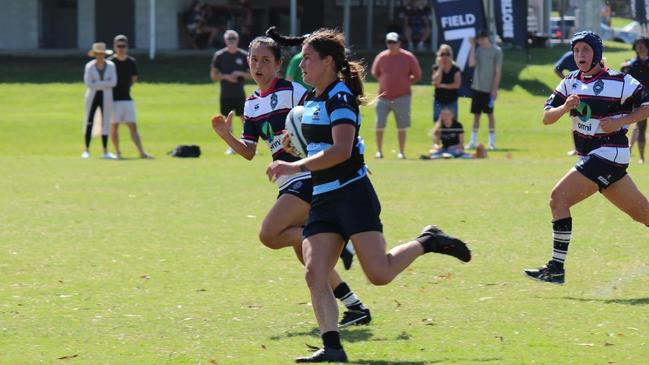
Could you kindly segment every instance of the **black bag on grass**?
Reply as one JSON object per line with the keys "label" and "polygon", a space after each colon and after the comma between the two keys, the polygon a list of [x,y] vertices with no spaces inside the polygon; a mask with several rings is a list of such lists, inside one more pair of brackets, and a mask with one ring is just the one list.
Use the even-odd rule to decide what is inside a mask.
{"label": "black bag on grass", "polygon": [[201,151],[199,145],[179,145],[169,153],[172,157],[187,158],[196,158],[201,155]]}

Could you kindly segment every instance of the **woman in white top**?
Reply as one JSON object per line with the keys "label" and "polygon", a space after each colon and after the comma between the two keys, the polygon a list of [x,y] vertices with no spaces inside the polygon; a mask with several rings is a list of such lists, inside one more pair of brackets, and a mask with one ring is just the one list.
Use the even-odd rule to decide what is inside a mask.
{"label": "woman in white top", "polygon": [[87,63],[84,70],[84,82],[87,87],[85,98],[85,113],[84,124],[85,148],[81,156],[84,160],[90,156],[89,147],[91,139],[95,113],[97,108],[101,108],[102,132],[103,158],[114,158],[114,155],[108,152],[107,145],[113,98],[112,89],[117,84],[117,77],[115,64],[104,57],[113,53],[111,50],[107,50],[104,42],[93,43],[91,50],[87,53],[90,57],[94,57],[95,59]]}

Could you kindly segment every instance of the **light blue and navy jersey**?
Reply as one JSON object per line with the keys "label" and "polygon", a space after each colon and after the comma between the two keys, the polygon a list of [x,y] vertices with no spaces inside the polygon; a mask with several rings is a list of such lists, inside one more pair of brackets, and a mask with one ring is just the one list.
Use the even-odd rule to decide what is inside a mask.
{"label": "light blue and navy jersey", "polygon": [[598,74],[588,77],[579,71],[570,72],[560,83],[545,103],[545,110],[563,105],[569,95],[578,95],[580,102],[577,108],[571,110],[570,115],[573,125],[573,133],[577,154],[583,156],[593,154],[618,164],[628,164],[629,158],[628,140],[626,136],[628,126],[624,126],[617,130],[609,133],[603,131],[600,125],[600,120],[606,117],[620,118],[629,114],[636,108],[642,106],[649,106],[649,95],[644,87],[638,81],[628,74],[603,68]]}
{"label": "light blue and navy jersey", "polygon": [[310,92],[305,103],[302,124],[303,134],[308,144],[307,149],[308,156],[314,155],[331,147],[333,143],[332,128],[337,125],[348,124],[355,126],[354,146],[350,158],[342,163],[326,169],[311,172],[314,187],[313,194],[317,195],[338,189],[352,182],[362,178],[368,173],[364,161],[364,144],[359,132],[361,121],[358,104],[356,98],[345,84],[339,80],[329,86],[321,95],[315,96],[315,90]]}

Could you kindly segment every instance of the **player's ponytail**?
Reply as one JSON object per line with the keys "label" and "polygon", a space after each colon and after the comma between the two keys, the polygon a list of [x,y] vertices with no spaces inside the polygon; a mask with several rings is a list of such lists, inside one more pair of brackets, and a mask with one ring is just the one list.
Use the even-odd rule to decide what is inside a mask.
{"label": "player's ponytail", "polygon": [[343,81],[350,90],[357,98],[358,104],[366,104],[366,99],[364,93],[363,81],[366,73],[365,68],[361,63],[345,59],[342,63],[341,73],[343,77]]}
{"label": "player's ponytail", "polygon": [[281,45],[286,47],[301,46],[304,41],[309,35],[296,36],[298,37],[287,36],[280,34],[275,26],[271,26],[265,33],[267,37],[271,38]]}

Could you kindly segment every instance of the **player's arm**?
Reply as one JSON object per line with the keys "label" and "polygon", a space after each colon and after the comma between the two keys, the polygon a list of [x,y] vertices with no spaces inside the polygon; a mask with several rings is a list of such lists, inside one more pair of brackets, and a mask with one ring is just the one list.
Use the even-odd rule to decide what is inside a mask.
{"label": "player's arm", "polygon": [[231,129],[232,120],[234,115],[234,111],[231,111],[226,118],[220,114],[212,118],[212,128],[226,144],[243,157],[248,160],[252,160],[255,156],[257,145],[256,143],[240,140],[233,136]]}
{"label": "player's arm", "polygon": [[543,118],[543,123],[546,125],[554,124],[557,121],[566,113],[570,112],[570,110],[576,108],[580,101],[578,96],[573,94],[568,97],[562,105],[556,107],[552,107],[548,108],[544,111]]}

